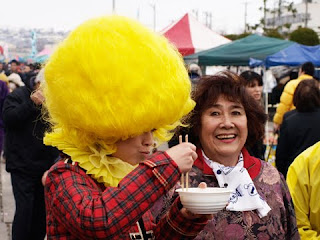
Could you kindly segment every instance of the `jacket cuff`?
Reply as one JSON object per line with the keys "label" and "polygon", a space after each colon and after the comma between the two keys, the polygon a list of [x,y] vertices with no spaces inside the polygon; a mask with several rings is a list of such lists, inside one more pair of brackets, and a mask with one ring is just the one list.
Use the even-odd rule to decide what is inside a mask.
{"label": "jacket cuff", "polygon": [[178,197],[173,204],[170,210],[166,215],[166,219],[169,225],[177,232],[185,236],[189,237],[193,237],[197,236],[200,231],[205,227],[208,222],[208,221],[205,217],[191,220],[184,217],[180,211],[179,205],[182,206],[180,202],[180,198]]}
{"label": "jacket cuff", "polygon": [[169,191],[179,180],[181,174],[179,169],[176,163],[164,152],[158,152],[154,154],[149,159],[142,162],[142,164],[146,165],[152,169],[152,172],[155,177],[159,180],[161,184],[165,187],[166,191]]}

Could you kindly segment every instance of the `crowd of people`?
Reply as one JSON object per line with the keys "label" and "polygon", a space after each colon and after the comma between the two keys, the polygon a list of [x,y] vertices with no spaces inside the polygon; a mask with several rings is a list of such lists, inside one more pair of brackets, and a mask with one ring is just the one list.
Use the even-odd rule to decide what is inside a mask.
{"label": "crowd of people", "polygon": [[[44,66],[29,64],[22,67],[15,59],[7,65],[0,63],[0,117],[0,145],[7,169],[10,173],[16,208],[12,228],[12,240],[73,239],[289,239],[320,239],[320,208],[316,200],[320,193],[320,142],[320,129],[317,124],[320,108],[320,86],[318,80],[313,79],[314,67],[309,61],[301,66],[298,79],[289,81],[284,88],[274,119],[274,130],[280,132],[276,155],[276,167],[265,160],[265,126],[268,120],[263,101],[263,76],[251,70],[237,74],[226,70],[210,76],[203,74],[200,67],[194,63],[186,67],[181,56],[168,40],[129,18],[118,16],[107,16],[88,20],[73,30],[65,40],[60,44]],[[180,176],[188,172],[188,186],[197,187],[204,183],[206,187],[228,188],[232,190],[229,201],[224,209],[214,214],[196,214],[184,207],[176,190],[181,187]],[[167,141],[170,148],[159,152],[156,147]],[[188,142],[178,142],[178,136],[188,134]]]}

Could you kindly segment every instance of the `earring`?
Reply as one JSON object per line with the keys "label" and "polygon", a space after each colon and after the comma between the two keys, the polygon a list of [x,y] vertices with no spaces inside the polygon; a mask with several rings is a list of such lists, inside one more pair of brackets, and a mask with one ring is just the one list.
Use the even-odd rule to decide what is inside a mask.
{"label": "earring", "polygon": [[157,152],[156,144],[157,145],[155,142],[152,144],[153,149],[152,150],[152,154],[156,152]]}

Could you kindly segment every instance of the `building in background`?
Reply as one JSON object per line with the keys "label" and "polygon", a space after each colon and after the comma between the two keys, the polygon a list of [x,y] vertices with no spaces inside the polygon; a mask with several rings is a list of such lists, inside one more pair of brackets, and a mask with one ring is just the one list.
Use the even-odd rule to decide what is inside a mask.
{"label": "building in background", "polygon": [[282,27],[281,32],[291,32],[295,30],[300,27],[307,27],[312,29],[320,35],[320,5],[319,1],[315,0],[304,0],[299,3],[292,6],[294,10],[295,8],[295,13],[288,11],[287,7],[282,7],[280,13],[279,17],[279,10],[275,8],[274,10],[268,12],[266,18],[266,28],[273,28]]}
{"label": "building in background", "polygon": [[64,31],[56,31],[53,29],[41,29],[9,28],[0,28],[0,46],[2,46],[4,50],[4,54],[2,55],[0,53],[0,58],[3,57],[0,60],[4,60],[9,61],[13,59],[19,60],[27,58],[32,54],[32,32],[36,33],[37,37],[34,51],[39,53],[46,48],[50,48],[51,49],[60,42],[67,36],[68,32]]}

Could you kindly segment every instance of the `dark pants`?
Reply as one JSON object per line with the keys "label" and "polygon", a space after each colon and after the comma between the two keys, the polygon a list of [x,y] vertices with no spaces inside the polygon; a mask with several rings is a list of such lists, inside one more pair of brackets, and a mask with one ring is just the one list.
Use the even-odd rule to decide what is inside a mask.
{"label": "dark pants", "polygon": [[15,214],[12,226],[12,240],[43,240],[45,236],[46,232],[46,219],[45,208],[44,191],[43,187],[41,183],[41,176],[36,177],[34,176],[29,176],[23,173],[11,172],[11,179],[16,206]]}
{"label": "dark pants", "polygon": [[1,126],[0,129],[0,154],[1,154],[3,149],[4,143],[4,130]]}

